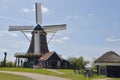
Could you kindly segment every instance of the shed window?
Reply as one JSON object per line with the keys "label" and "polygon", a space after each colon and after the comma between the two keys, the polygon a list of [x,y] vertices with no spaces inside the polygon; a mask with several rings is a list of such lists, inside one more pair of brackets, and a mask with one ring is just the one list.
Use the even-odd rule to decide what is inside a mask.
{"label": "shed window", "polygon": [[102,75],[106,75],[106,66],[100,66],[99,69],[99,74]]}

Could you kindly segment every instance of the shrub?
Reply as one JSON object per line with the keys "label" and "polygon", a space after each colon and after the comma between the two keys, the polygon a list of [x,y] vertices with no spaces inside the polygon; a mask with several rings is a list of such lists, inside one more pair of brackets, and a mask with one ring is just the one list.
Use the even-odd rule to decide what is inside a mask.
{"label": "shrub", "polygon": [[7,68],[8,67],[13,67],[14,66],[13,62],[9,61],[6,63]]}

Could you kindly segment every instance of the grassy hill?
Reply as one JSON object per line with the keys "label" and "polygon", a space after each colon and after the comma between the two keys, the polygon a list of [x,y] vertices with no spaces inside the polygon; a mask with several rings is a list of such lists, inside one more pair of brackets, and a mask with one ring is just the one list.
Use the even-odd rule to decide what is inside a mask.
{"label": "grassy hill", "polygon": [[32,79],[22,76],[15,75],[11,74],[4,73],[0,73],[0,80],[32,80]]}
{"label": "grassy hill", "polygon": [[[80,74],[76,74],[72,71],[74,70],[64,69],[56,69],[53,71],[52,71],[48,69],[39,69],[25,68],[19,68],[13,67],[15,68],[0,68],[0,70],[10,71],[21,72],[26,72],[35,73],[48,75],[53,76],[61,77],[65,78],[69,78],[71,80],[92,80],[102,78],[107,78],[105,76],[101,76],[95,75],[87,79],[88,78],[83,76],[85,75]],[[116,78],[112,79],[113,80],[120,80],[120,79],[116,79],[118,78],[114,79]],[[60,74],[57,72],[60,72],[64,74]]]}

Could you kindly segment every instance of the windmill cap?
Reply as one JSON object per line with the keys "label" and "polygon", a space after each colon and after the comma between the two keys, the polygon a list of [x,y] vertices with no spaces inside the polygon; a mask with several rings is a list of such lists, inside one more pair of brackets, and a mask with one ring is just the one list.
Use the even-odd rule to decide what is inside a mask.
{"label": "windmill cap", "polygon": [[37,24],[37,26],[33,29],[36,30],[42,30],[44,29],[40,26],[42,25]]}

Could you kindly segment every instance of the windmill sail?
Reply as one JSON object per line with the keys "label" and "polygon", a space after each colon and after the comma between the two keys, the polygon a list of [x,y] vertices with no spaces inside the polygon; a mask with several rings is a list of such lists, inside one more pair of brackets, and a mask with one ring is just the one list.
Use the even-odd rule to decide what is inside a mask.
{"label": "windmill sail", "polygon": [[33,30],[33,26],[9,26],[9,30],[7,31],[16,31],[29,30]]}
{"label": "windmill sail", "polygon": [[38,24],[42,24],[42,15],[41,8],[41,4],[40,3],[36,3],[36,23]]}
{"label": "windmill sail", "polygon": [[[36,10],[35,8],[36,12],[36,24],[38,25],[34,26],[9,26],[9,31],[21,31],[24,35],[30,42],[29,48],[28,49],[25,55],[21,54],[22,53],[18,54],[15,54],[15,57],[18,58],[26,58],[26,61],[28,63],[23,66],[27,67],[34,67],[36,65],[43,64],[41,65],[47,65],[46,63],[42,63],[41,60],[39,63],[38,59],[42,56],[43,57],[44,55],[48,55],[48,53],[50,53],[48,48],[48,44],[51,40],[57,31],[64,30],[66,29],[66,24],[53,25],[41,26],[42,24],[42,18],[41,5],[40,3],[36,3],[35,6]],[[57,61],[57,57],[55,57],[56,59],[55,59],[51,57],[50,61],[49,59],[50,65],[47,67],[52,68],[52,64],[55,63],[56,66],[58,62],[61,63],[64,61],[60,59],[58,59]],[[28,32],[32,32],[32,36],[30,41],[29,39],[25,33],[23,33],[27,31]],[[47,33],[53,33],[53,34],[49,41],[48,42],[47,44],[47,36],[46,38]],[[17,59],[18,65],[19,67],[19,59]],[[47,66],[43,66],[45,67]],[[59,66],[58,68],[60,68]],[[61,67],[61,64],[60,65]],[[57,69],[57,66],[56,67]]]}
{"label": "windmill sail", "polygon": [[45,32],[50,32],[51,33],[56,32],[60,30],[66,30],[66,24],[62,24],[60,25],[53,25],[43,26],[43,28]]}

